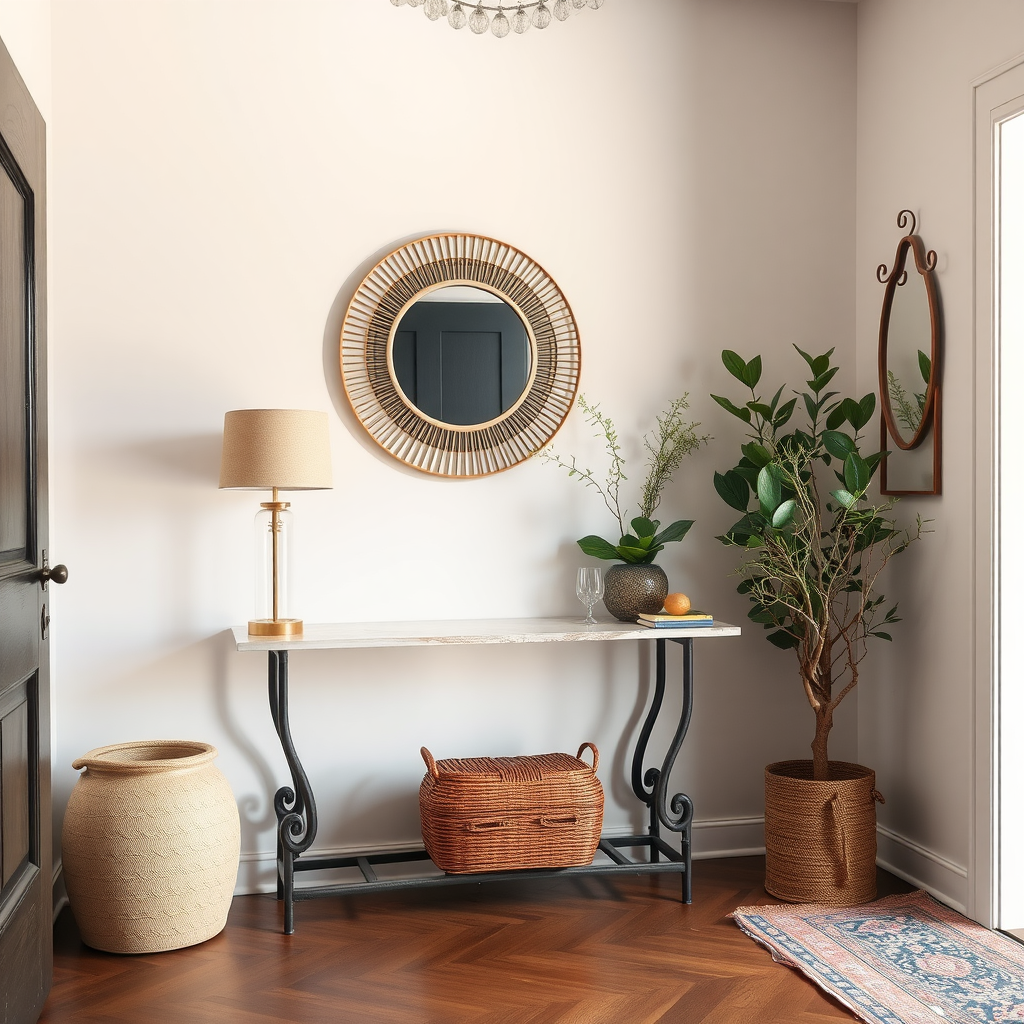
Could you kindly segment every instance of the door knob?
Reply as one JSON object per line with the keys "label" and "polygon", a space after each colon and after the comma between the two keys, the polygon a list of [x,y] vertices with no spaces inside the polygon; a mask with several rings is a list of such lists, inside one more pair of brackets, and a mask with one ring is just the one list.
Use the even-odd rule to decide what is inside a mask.
{"label": "door knob", "polygon": [[39,573],[39,580],[44,589],[49,581],[59,585],[64,584],[68,578],[68,571],[65,565],[59,564],[51,568],[45,563]]}

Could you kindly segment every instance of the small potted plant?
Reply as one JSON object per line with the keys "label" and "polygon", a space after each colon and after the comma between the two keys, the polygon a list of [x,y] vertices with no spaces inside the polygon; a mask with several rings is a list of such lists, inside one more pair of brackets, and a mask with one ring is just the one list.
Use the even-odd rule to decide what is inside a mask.
{"label": "small potted plant", "polygon": [[[815,357],[797,349],[811,372],[805,390],[782,402],[785,385],[767,402],[756,393],[762,367],[760,355],[746,361],[732,350],[721,353],[726,370],[749,390],[749,398],[738,403],[713,395],[716,402],[750,428],[736,466],[713,479],[718,494],[742,516],[719,541],[744,550],[738,589],[751,600],[750,619],[769,631],[767,638],[775,647],[796,652],[800,682],[816,720],[810,760],[781,762],[766,767],[766,890],[781,898],[800,902],[861,903],[875,895],[875,773],[862,766],[828,760],[828,741],[836,709],[857,684],[869,640],[891,641],[890,627],[899,620],[896,607],[875,591],[879,575],[890,560],[922,536],[923,524],[919,516],[913,529],[900,531],[890,514],[894,503],[871,504],[866,492],[883,453],[862,454],[861,433],[873,415],[876,397],[870,393],[857,401],[827,389],[838,368],[830,364],[833,350]],[[796,409],[807,414],[802,428],[790,425]]]}
{"label": "small potted plant", "polygon": [[618,543],[593,535],[581,538],[576,542],[585,554],[602,559],[621,562],[606,571],[604,585],[604,603],[609,612],[621,621],[635,621],[640,613],[655,613],[660,611],[668,591],[667,575],[653,561],[667,543],[681,541],[694,523],[690,520],[676,520],[662,530],[660,521],[652,518],[661,500],[662,492],[685,457],[707,442],[709,437],[696,434],[699,423],[685,422],[684,413],[688,408],[687,394],[671,402],[665,411],[658,416],[656,426],[642,438],[648,455],[647,468],[638,508],[639,514],[627,523],[621,506],[620,489],[626,480],[625,461],[614,422],[603,414],[598,404],[590,404],[581,394],[576,401],[589,423],[599,429],[594,436],[603,437],[610,464],[604,484],[600,483],[591,469],[580,468],[575,457],[564,459],[549,448],[540,453],[543,460],[552,462],[599,493],[618,526]]}

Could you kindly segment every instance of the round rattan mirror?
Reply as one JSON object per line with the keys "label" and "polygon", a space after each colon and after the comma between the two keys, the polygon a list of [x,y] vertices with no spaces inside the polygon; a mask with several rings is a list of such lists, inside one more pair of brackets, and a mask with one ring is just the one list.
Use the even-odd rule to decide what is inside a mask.
{"label": "round rattan mirror", "polygon": [[400,247],[379,262],[359,285],[347,309],[341,333],[341,371],[346,393],[355,413],[374,441],[395,458],[421,471],[451,477],[472,477],[498,472],[522,462],[550,441],[572,408],[578,386],[580,366],[579,337],[571,310],[558,286],[534,260],[508,244],[478,235],[447,233],[419,238]]}

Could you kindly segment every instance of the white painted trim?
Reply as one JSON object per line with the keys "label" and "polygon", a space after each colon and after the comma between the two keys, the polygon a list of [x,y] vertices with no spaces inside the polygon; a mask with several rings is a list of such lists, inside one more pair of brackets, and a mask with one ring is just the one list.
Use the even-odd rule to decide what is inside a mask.
{"label": "white painted trim", "polygon": [[692,823],[691,844],[691,855],[694,860],[729,857],[764,855],[764,816],[757,816],[723,819],[710,819],[696,820]]}
{"label": "white painted trim", "polygon": [[962,913],[967,913],[967,900],[969,896],[969,868],[957,864],[897,833],[882,826],[877,827],[878,851],[876,861],[879,866],[918,887],[927,891],[945,904]]}
{"label": "white painted trim", "polygon": [[995,129],[999,122],[1012,114],[1024,93],[1024,55],[1017,56],[975,80],[973,89],[974,199],[974,428],[974,633],[973,772],[969,875],[967,914],[987,927],[1000,927],[999,856],[999,610],[999,362],[996,272],[997,260]]}

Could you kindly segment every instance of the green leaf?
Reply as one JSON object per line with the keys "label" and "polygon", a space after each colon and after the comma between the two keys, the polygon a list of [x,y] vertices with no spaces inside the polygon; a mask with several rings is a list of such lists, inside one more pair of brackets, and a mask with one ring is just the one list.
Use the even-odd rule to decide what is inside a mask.
{"label": "green leaf", "polygon": [[804,400],[809,419],[812,421],[816,420],[820,406],[809,393],[803,393],[802,397]]}
{"label": "green leaf", "polygon": [[918,349],[918,362],[921,375],[924,382],[930,382],[931,374],[931,359],[927,354]]}
{"label": "green leaf", "polygon": [[746,383],[746,373],[747,365],[743,359],[736,353],[730,350],[723,350],[722,355],[722,361],[729,373],[741,382]]}
{"label": "green leaf", "polygon": [[656,534],[660,523],[641,516],[633,519],[630,524],[637,538],[653,538]]}
{"label": "green leaf", "polygon": [[782,488],[778,469],[773,465],[767,465],[758,473],[757,491],[762,510],[766,516],[771,516],[779,506],[781,502]]}
{"label": "green leaf", "polygon": [[771,407],[759,402],[748,402],[747,407],[753,412],[758,414],[767,420],[770,420],[773,414]]}
{"label": "green leaf", "polygon": [[792,520],[796,507],[796,503],[795,499],[789,499],[781,504],[775,511],[772,518],[772,527],[775,529],[781,529]]}
{"label": "green leaf", "polygon": [[762,361],[759,354],[747,363],[744,372],[743,379],[746,384],[753,389],[757,384],[760,378],[762,370]]}
{"label": "green leaf", "polygon": [[620,557],[617,550],[610,542],[594,535],[590,535],[576,541],[578,545],[584,553],[602,559],[616,559]]}
{"label": "green leaf", "polygon": [[783,391],[785,389],[785,385],[782,385],[776,393],[771,402],[770,406],[773,414],[774,414]]}
{"label": "green leaf", "polygon": [[889,633],[880,631],[872,631],[869,635],[877,637],[892,642],[892,637]]}
{"label": "green leaf", "polygon": [[729,470],[723,475],[716,472],[714,476],[714,484],[717,492],[730,507],[745,512],[749,501],[750,490],[746,480],[740,474],[733,470]]}
{"label": "green leaf", "polygon": [[846,415],[840,404],[829,414],[825,424],[828,430],[837,430],[846,420]]}
{"label": "green leaf", "polygon": [[757,475],[759,471],[757,467],[751,466],[746,466],[741,464],[736,467],[734,472],[747,482],[750,489],[756,491],[756,487]]}
{"label": "green leaf", "polygon": [[710,396],[722,407],[748,424],[751,422],[751,413],[749,409],[739,407],[727,399],[723,397],[715,395]]}
{"label": "green leaf", "polygon": [[845,433],[833,430],[825,430],[822,435],[822,441],[827,451],[836,458],[845,460],[847,456],[857,451],[857,447],[855,441]]}
{"label": "green leaf", "polygon": [[616,549],[617,556],[628,563],[633,564],[644,564],[652,561],[658,549],[647,549],[630,545],[620,544]]}
{"label": "green leaf", "polygon": [[876,402],[874,393],[869,393],[860,400],[859,407],[862,420],[860,426],[856,428],[859,430],[869,422],[874,412]]}
{"label": "green leaf", "polygon": [[794,344],[794,347],[811,369],[812,374],[816,372],[813,369],[814,358]]}
{"label": "green leaf", "polygon": [[844,478],[847,488],[854,493],[862,492],[866,489],[870,481],[871,472],[866,462],[855,452],[851,452],[846,458],[844,465]]}
{"label": "green leaf", "polygon": [[785,630],[779,630],[767,635],[766,639],[777,647],[784,650],[796,648],[799,644],[800,640]]}
{"label": "green leaf", "polygon": [[833,367],[816,376],[813,381],[808,382],[808,386],[816,393],[821,392],[829,383],[838,371],[838,367]]}
{"label": "green leaf", "polygon": [[838,489],[830,492],[832,497],[844,507],[851,510],[856,504],[856,500],[855,496],[845,489]]}
{"label": "green leaf", "polygon": [[769,464],[772,458],[771,453],[761,445],[755,442],[752,442],[741,445],[741,451],[746,458],[756,467],[760,469]]}
{"label": "green leaf", "polygon": [[676,542],[682,540],[693,525],[693,521],[680,520],[671,524],[654,538],[654,542],[659,548],[670,542]]}
{"label": "green leaf", "polygon": [[791,417],[795,408],[797,399],[794,398],[781,406],[775,414],[771,424],[776,430],[783,426]]}
{"label": "green leaf", "polygon": [[812,373],[816,378],[825,373],[829,366],[831,351],[827,354],[824,354],[815,358],[810,364]]}

